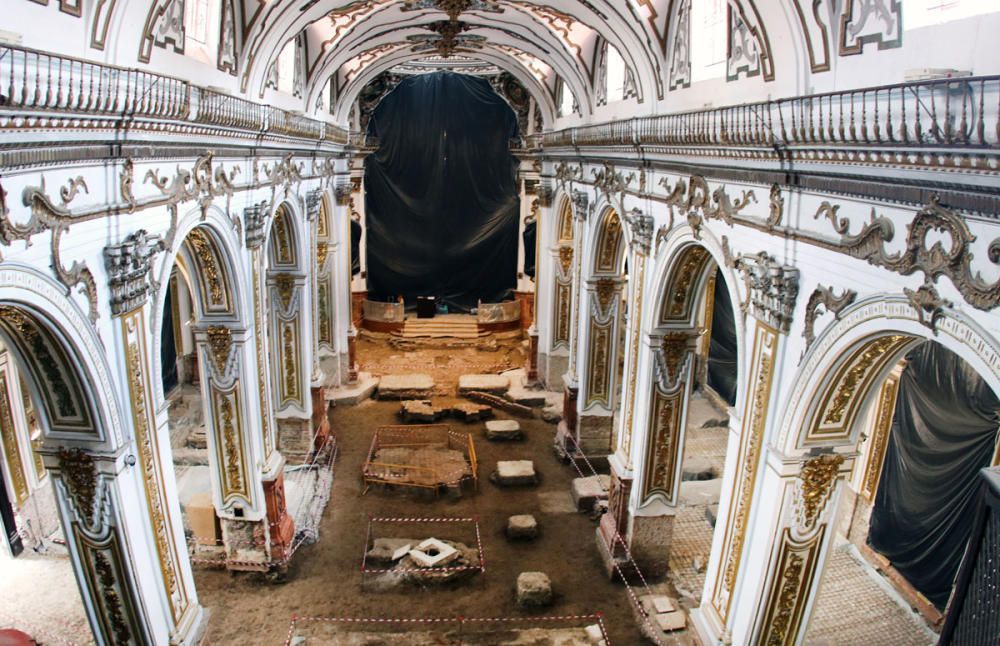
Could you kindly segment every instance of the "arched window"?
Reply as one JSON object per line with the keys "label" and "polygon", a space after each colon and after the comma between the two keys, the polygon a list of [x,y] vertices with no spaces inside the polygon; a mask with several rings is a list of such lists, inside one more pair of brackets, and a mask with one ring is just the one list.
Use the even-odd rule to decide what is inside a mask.
{"label": "arched window", "polygon": [[607,69],[606,74],[606,95],[608,103],[624,100],[627,72],[625,62],[617,48],[612,45],[608,44],[606,62]]}
{"label": "arched window", "polygon": [[285,44],[280,53],[277,60],[277,89],[282,92],[292,94],[294,90],[295,64],[295,39],[291,39]]}
{"label": "arched window", "polygon": [[691,73],[693,82],[723,77],[726,71],[727,0],[698,0],[691,3],[690,23],[691,35]]}
{"label": "arched window", "polygon": [[993,0],[950,0],[946,2],[939,0],[907,0],[905,9],[902,13],[904,30],[910,30],[1000,11],[1000,5]]}
{"label": "arched window", "polygon": [[185,13],[184,18],[185,54],[205,63],[216,64],[221,17],[221,0],[187,0],[184,7]]}

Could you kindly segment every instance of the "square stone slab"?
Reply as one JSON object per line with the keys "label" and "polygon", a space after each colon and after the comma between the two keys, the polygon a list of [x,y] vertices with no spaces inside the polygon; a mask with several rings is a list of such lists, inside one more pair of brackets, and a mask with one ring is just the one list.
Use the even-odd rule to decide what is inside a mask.
{"label": "square stone slab", "polygon": [[525,572],[520,574],[517,579],[516,590],[517,605],[524,607],[542,607],[552,604],[552,594],[551,581],[545,573],[539,572]]}
{"label": "square stone slab", "polygon": [[513,461],[497,461],[497,470],[493,473],[495,485],[504,486],[532,485],[537,484],[537,478],[532,460],[515,460]]}
{"label": "square stone slab", "polygon": [[438,565],[443,565],[454,559],[457,555],[457,550],[451,546],[435,538],[429,538],[420,543],[417,547],[409,551],[409,556],[421,567],[434,567]]}
{"label": "square stone slab", "polygon": [[519,422],[515,420],[491,420],[485,422],[486,431],[486,435],[489,440],[517,440],[523,437]]}
{"label": "square stone slab", "polygon": [[577,510],[583,512],[591,512],[596,502],[600,500],[607,500],[610,486],[610,477],[607,475],[596,475],[588,477],[573,479],[571,485],[571,492]]}
{"label": "square stone slab", "polygon": [[530,540],[536,538],[538,534],[538,525],[535,516],[528,514],[510,516],[507,523],[506,534],[509,539],[516,540]]}
{"label": "square stone slab", "polygon": [[500,395],[505,394],[510,385],[510,380],[506,377],[500,375],[486,374],[470,374],[459,376],[458,393],[463,394],[471,391],[486,392],[491,394]]}
{"label": "square stone slab", "polygon": [[653,607],[658,614],[673,612],[676,608],[673,600],[666,596],[660,595],[652,596],[652,603]]}
{"label": "square stone slab", "polygon": [[656,615],[655,620],[658,627],[665,632],[672,632],[686,628],[686,613],[682,610],[677,610],[672,612]]}

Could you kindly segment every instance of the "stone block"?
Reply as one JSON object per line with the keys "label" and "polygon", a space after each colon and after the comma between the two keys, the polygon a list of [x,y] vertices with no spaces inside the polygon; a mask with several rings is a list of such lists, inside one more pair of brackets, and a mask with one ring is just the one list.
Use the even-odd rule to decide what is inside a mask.
{"label": "stone block", "polygon": [[405,423],[432,423],[443,417],[447,411],[442,407],[435,407],[430,400],[408,400],[402,402],[400,409],[398,413]]}
{"label": "stone block", "polygon": [[399,400],[410,399],[424,399],[432,393],[435,385],[433,378],[425,374],[406,374],[402,375],[388,375],[381,377],[378,388],[378,398]]}
{"label": "stone block", "polygon": [[512,385],[505,395],[507,399],[515,403],[534,408],[541,408],[547,405],[547,397],[544,391],[526,388],[520,385]]}
{"label": "stone block", "polygon": [[718,477],[718,471],[716,467],[710,460],[700,457],[693,457],[685,459],[682,468],[682,481],[699,481],[710,480]]}
{"label": "stone block", "polygon": [[529,514],[509,516],[506,531],[507,537],[512,540],[532,540],[538,536],[538,523],[534,516]]}
{"label": "stone block", "polygon": [[221,535],[220,525],[215,510],[210,492],[200,492],[192,495],[185,507],[185,512],[189,526],[192,532],[195,542],[200,545],[213,546],[217,545]]}
{"label": "stone block", "polygon": [[485,422],[487,440],[517,440],[523,437],[519,422],[515,420],[493,420]]}
{"label": "stone block", "polygon": [[435,538],[429,538],[420,543],[416,548],[412,549],[408,552],[409,557],[413,559],[419,567],[423,567],[427,568],[440,566],[444,566],[456,559],[459,554],[457,549]]}
{"label": "stone block", "polygon": [[521,607],[542,607],[550,605],[552,601],[552,592],[551,581],[545,573],[539,572],[525,572],[518,575],[516,587],[516,597],[517,605]]}
{"label": "stone block", "polygon": [[515,460],[513,461],[498,461],[496,470],[491,476],[491,480],[499,486],[514,486],[533,485],[537,484],[537,475],[534,468],[533,461],[529,460]]}
{"label": "stone block", "polygon": [[462,402],[454,405],[451,410],[452,415],[456,418],[468,423],[485,419],[493,416],[493,410],[491,406],[483,404],[478,404],[466,402]]}
{"label": "stone block", "polygon": [[502,375],[488,374],[470,374],[459,376],[458,390],[459,394],[464,394],[471,391],[484,392],[496,395],[501,395],[505,394],[510,386],[510,380]]}
{"label": "stone block", "polygon": [[577,511],[588,513],[594,509],[594,504],[601,500],[607,500],[610,487],[610,475],[597,475],[588,477],[572,479],[571,492]]}
{"label": "stone block", "polygon": [[671,632],[684,629],[686,626],[686,613],[682,610],[674,610],[676,611],[655,615],[654,617],[657,627],[664,632]]}
{"label": "stone block", "polygon": [[333,388],[326,388],[324,395],[326,400],[338,406],[356,405],[372,397],[380,383],[380,379],[368,373],[360,373],[356,384],[346,384]]}

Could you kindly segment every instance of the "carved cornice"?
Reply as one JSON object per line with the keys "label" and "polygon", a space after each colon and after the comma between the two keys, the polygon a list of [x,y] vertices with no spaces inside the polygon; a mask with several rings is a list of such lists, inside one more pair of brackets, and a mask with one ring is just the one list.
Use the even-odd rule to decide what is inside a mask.
{"label": "carved cornice", "polygon": [[761,252],[754,256],[741,256],[736,262],[737,267],[743,274],[749,289],[749,306],[752,314],[759,320],[782,332],[787,334],[791,327],[794,308],[799,288],[798,283],[799,272],[796,268],[781,264],[765,252]]}
{"label": "carved cornice", "polygon": [[133,310],[145,303],[149,290],[149,276],[151,268],[151,261],[155,255],[165,249],[165,243],[160,236],[149,234],[144,230],[139,230],[130,235],[120,244],[106,246],[104,252],[106,269],[108,273],[111,296],[110,302],[112,315],[117,316]]}

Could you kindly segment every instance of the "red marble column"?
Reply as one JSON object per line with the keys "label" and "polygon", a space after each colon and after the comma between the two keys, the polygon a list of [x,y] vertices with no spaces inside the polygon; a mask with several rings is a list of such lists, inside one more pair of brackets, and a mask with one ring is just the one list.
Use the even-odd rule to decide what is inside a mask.
{"label": "red marble column", "polygon": [[271,561],[276,562],[285,560],[291,547],[295,532],[293,519],[287,513],[285,497],[284,478],[283,470],[272,480],[267,480],[263,483],[267,514],[267,521],[270,529]]}

